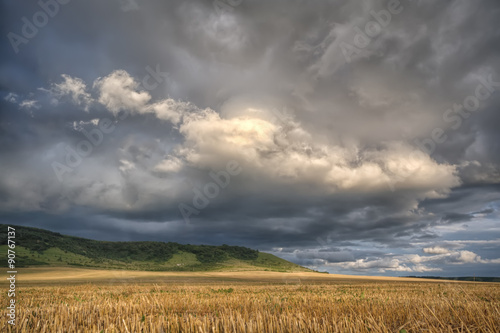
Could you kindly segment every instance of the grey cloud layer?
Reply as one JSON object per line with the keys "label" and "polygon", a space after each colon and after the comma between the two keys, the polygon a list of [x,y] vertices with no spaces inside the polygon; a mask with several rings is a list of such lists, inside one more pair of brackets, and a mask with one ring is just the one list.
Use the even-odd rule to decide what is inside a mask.
{"label": "grey cloud layer", "polygon": [[[0,86],[2,93],[0,117],[0,195],[2,220],[68,230],[95,236],[95,228],[110,236],[117,229],[133,236],[206,243],[235,242],[264,249],[289,249],[289,258],[316,267],[368,272],[424,272],[470,264],[489,267],[491,274],[498,274],[497,256],[477,244],[458,249],[444,246],[453,236],[467,240],[463,230],[477,227],[472,234],[482,240],[500,233],[494,222],[498,220],[500,167],[498,88],[482,101],[477,111],[449,114],[460,118],[460,124],[443,116],[456,103],[463,103],[489,75],[494,82],[500,81],[497,6],[496,1],[435,3],[430,1],[400,1],[401,10],[363,50],[363,55],[347,61],[340,46],[341,42],[355,45],[356,27],[362,28],[391,1],[352,2],[346,1],[245,1],[230,12],[219,13],[210,2],[152,1],[125,8],[122,1],[70,1],[15,54],[7,37],[2,42]],[[194,189],[210,182],[209,172],[223,170],[228,160],[238,160],[243,170],[200,214],[192,215],[191,224],[186,226],[178,209],[179,203],[192,204]],[[53,161],[66,165],[67,148],[75,149],[105,118],[113,128],[81,163],[59,181],[53,170]],[[26,6],[2,3],[2,34],[21,33],[23,16],[29,17],[41,8],[34,4]],[[420,152],[418,143],[429,142],[436,128],[442,128],[447,140],[435,143],[432,152]],[[343,240],[356,242],[332,252],[319,251],[326,244],[337,247]],[[80,221],[78,227],[61,226],[65,216]],[[390,256],[373,250],[378,247],[392,252]],[[156,80],[151,70],[162,73]]]}

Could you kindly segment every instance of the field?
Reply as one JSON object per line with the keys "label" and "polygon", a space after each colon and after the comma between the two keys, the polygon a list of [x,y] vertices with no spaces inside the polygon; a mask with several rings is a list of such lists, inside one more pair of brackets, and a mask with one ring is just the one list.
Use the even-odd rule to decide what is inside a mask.
{"label": "field", "polygon": [[[2,302],[2,317],[0,332],[381,332],[497,332],[500,325],[500,283],[464,283],[397,278],[373,278],[307,273],[240,272],[161,272],[115,271],[59,268],[23,269],[19,272],[17,286],[17,325],[13,330],[5,318],[6,296]],[[4,282],[0,287],[8,289]]]}

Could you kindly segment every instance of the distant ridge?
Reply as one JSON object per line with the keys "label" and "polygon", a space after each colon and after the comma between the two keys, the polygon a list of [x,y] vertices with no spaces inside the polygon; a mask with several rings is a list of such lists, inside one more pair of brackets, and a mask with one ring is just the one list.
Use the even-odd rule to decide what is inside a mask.
{"label": "distant ridge", "polygon": [[405,277],[415,278],[430,279],[451,280],[460,281],[491,282],[500,282],[500,277],[477,277],[472,276],[460,277],[450,277],[430,276],[407,276]]}
{"label": "distant ridge", "polygon": [[[158,242],[148,241],[120,242],[100,241],[70,236],[42,229],[12,225],[8,225],[16,229],[16,267],[41,266],[72,266],[113,269],[124,269],[158,271],[249,271],[253,270],[287,272],[311,272],[311,270],[272,255],[245,247],[224,245],[218,246],[182,244],[172,242]],[[0,224],[0,248],[7,254],[7,225]]]}

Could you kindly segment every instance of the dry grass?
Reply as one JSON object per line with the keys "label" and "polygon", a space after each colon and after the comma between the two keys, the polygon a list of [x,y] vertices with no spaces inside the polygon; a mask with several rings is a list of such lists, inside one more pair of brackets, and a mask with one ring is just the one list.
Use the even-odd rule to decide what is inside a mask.
{"label": "dry grass", "polygon": [[[246,281],[242,275],[225,273],[198,274],[198,279],[187,283],[180,277],[158,283],[134,281],[126,283],[119,279],[103,280],[85,284],[39,285],[23,286],[21,282],[18,287],[18,314],[16,330],[12,330],[3,311],[0,331],[5,332],[223,332],[398,332],[404,329],[408,332],[498,332],[500,325],[500,284],[394,281],[372,280],[352,280],[345,277],[335,278],[320,274],[313,275],[298,275],[266,272],[246,274]],[[6,306],[5,295],[1,308]]]}
{"label": "dry grass", "polygon": [[[46,284],[77,283],[95,282],[99,283],[114,282],[130,282],[134,283],[141,282],[154,282],[158,283],[169,282],[185,282],[234,281],[280,283],[297,283],[301,282],[310,283],[324,282],[326,283],[333,282],[358,280],[369,281],[389,281],[422,282],[422,279],[412,278],[386,277],[361,276],[313,273],[309,272],[287,273],[264,271],[222,272],[166,272],[144,271],[116,270],[91,269],[60,267],[48,267],[44,268],[21,268],[18,278],[24,285],[35,284],[35,285]],[[444,282],[441,280],[434,280],[437,282]]]}

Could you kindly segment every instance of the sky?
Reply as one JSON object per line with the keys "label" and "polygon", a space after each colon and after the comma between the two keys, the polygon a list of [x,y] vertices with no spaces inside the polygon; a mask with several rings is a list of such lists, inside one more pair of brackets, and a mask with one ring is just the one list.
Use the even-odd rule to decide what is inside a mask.
{"label": "sky", "polygon": [[500,276],[500,11],[497,0],[471,1],[390,0],[386,1],[221,0],[177,1],[143,0],[48,0],[25,2],[3,0],[0,5],[0,223],[48,229],[65,234],[102,240],[150,240],[197,244],[226,244],[252,247],[317,270],[343,274],[382,275]]}

